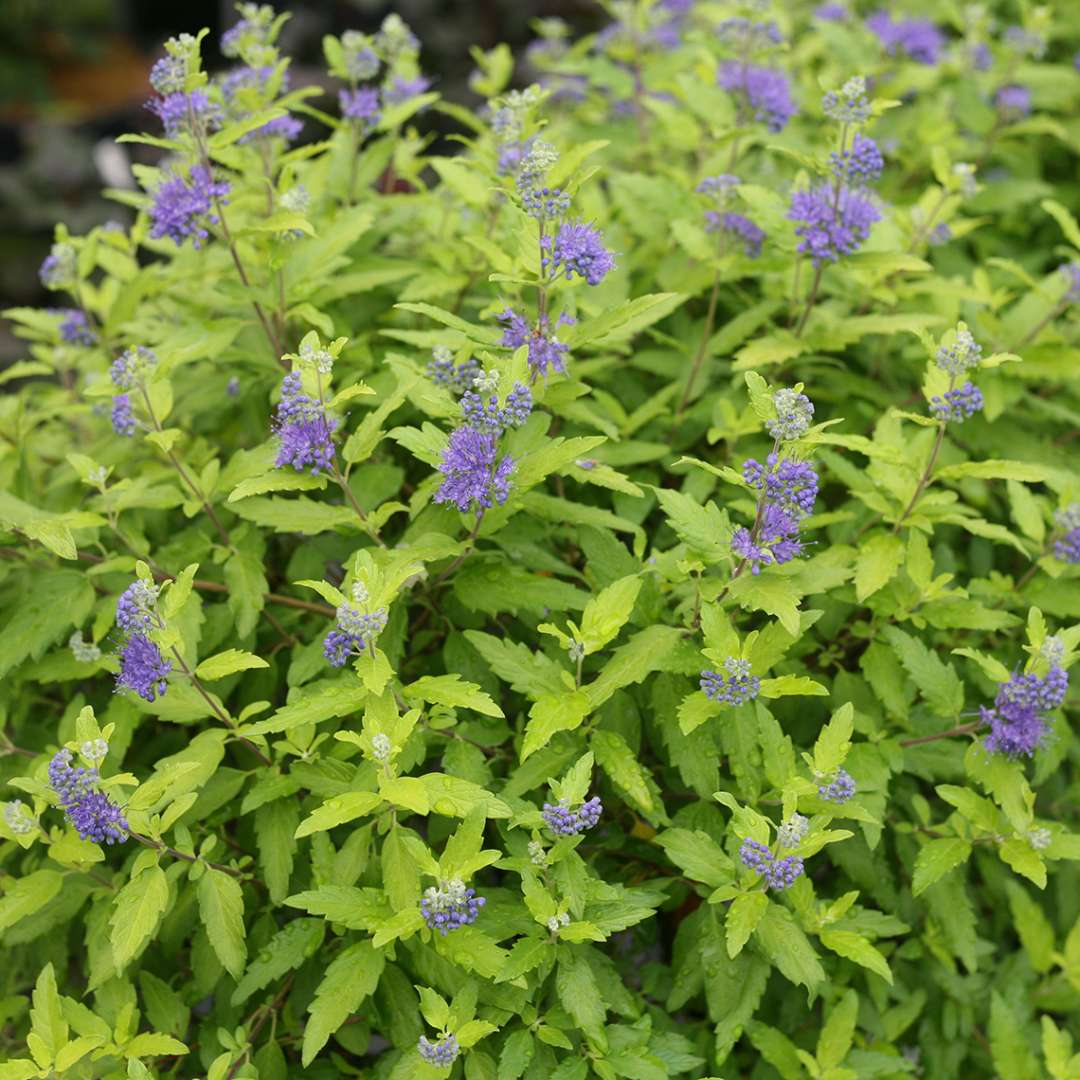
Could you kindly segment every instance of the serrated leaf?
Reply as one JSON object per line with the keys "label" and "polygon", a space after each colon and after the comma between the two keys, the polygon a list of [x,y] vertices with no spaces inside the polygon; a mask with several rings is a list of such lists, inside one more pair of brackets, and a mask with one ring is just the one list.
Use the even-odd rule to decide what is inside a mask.
{"label": "serrated leaf", "polygon": [[249,964],[231,997],[231,1005],[236,1006],[248,1000],[256,991],[264,988],[288,972],[297,968],[318,950],[324,938],[326,924],[324,920],[313,918],[297,918],[278,931]]}
{"label": "serrated leaf", "polygon": [[760,890],[738,895],[728,908],[726,919],[726,938],[728,955],[733,959],[740,953],[764,914],[769,902],[765,892]]}
{"label": "serrated leaf", "polygon": [[972,848],[968,841],[958,838],[931,839],[920,849],[915,864],[912,888],[913,895],[917,896],[954,868],[967,860],[970,856]]}
{"label": "serrated leaf", "polygon": [[198,897],[200,916],[212,947],[224,967],[238,980],[243,972],[247,954],[242,887],[237,880],[224,872],[208,867],[198,882]]}
{"label": "serrated leaf", "polygon": [[202,681],[213,681],[224,678],[239,671],[269,667],[267,661],[251,653],[236,649],[228,649],[201,662],[196,669],[196,674]]}
{"label": "serrated leaf", "polygon": [[306,1068],[323,1048],[330,1037],[360,1005],[366,997],[374,993],[381,977],[385,962],[383,953],[375,949],[369,940],[348,946],[331,962],[308,1008],[309,1018],[305,1026],[302,1048],[302,1065]]}
{"label": "serrated leaf", "polygon": [[114,962],[118,971],[122,971],[145,947],[155,932],[168,902],[169,890],[165,873],[155,864],[145,869],[125,885],[117,895],[111,921],[111,943]]}
{"label": "serrated leaf", "polygon": [[891,581],[904,562],[905,554],[904,541],[898,536],[888,533],[877,533],[861,544],[856,562],[855,581],[856,599],[861,603]]}

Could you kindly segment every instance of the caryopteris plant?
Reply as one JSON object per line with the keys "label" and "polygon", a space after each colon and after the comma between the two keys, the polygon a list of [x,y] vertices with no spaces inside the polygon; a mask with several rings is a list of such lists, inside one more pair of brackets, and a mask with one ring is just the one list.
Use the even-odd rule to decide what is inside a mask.
{"label": "caryopteris plant", "polygon": [[27,344],[0,397],[0,777],[7,790],[0,820],[1,1080],[168,1077],[525,1080],[1080,1078],[1080,751],[1067,718],[1080,612],[1080,225],[1080,7],[1071,4],[891,5],[610,0],[605,28],[587,38],[548,18],[525,55],[477,51],[470,101],[446,102],[422,69],[419,39],[394,15],[376,33],[327,37],[324,87],[297,86],[275,42],[285,16],[249,3],[220,43],[228,68],[203,70],[203,33],[172,39],[154,70],[146,134],[159,164],[136,167],[128,223],[57,235],[40,275],[56,306],[5,313]]}

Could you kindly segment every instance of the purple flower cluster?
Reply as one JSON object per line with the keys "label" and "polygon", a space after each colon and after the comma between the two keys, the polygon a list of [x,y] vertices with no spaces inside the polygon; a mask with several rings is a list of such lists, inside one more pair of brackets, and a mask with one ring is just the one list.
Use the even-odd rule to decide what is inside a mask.
{"label": "purple flower cluster", "polygon": [[968,50],[969,61],[973,69],[977,71],[989,71],[993,64],[993,58],[992,53],[988,44],[984,42],[976,42],[971,44]]}
{"label": "purple flower cluster", "polygon": [[157,599],[157,589],[141,579],[138,579],[118,597],[116,609],[116,623],[124,632],[135,632],[149,630],[160,624],[155,614]]}
{"label": "purple flower cluster", "polygon": [[387,625],[387,608],[381,608],[366,614],[351,604],[343,604],[337,608],[335,628],[328,632],[324,641],[324,656],[333,667],[341,668],[351,656],[358,655],[368,648],[374,649],[374,641]]}
{"label": "purple flower cluster", "polygon": [[804,862],[800,857],[792,855],[777,859],[766,845],[750,839],[745,839],[740,847],[739,855],[741,860],[746,867],[762,875],[768,888],[781,891],[791,887],[804,871]]}
{"label": "purple flower cluster", "polygon": [[992,728],[984,743],[988,751],[1012,757],[1031,756],[1044,741],[1047,731],[1047,722],[1042,714],[1061,705],[1068,691],[1068,677],[1066,672],[1057,665],[1052,665],[1044,679],[1032,673],[1015,674],[999,688],[993,708],[980,707],[981,719]]}
{"label": "purple flower cluster", "polygon": [[481,364],[475,357],[471,357],[459,364],[455,365],[452,352],[448,348],[440,346],[433,349],[433,357],[427,366],[427,375],[434,382],[452,392],[461,394],[472,388],[474,382],[483,370]]}
{"label": "purple flower cluster", "polygon": [[439,467],[445,479],[433,498],[436,503],[453,503],[463,512],[489,508],[495,503],[504,504],[510,492],[510,480],[516,465],[508,454],[498,458],[496,437],[463,425],[453,431]]}
{"label": "purple flower cluster", "polygon": [[133,690],[146,701],[152,702],[167,691],[167,677],[172,668],[171,662],[164,660],[156,644],[140,631],[129,636],[121,651],[121,669],[117,677],[117,690],[128,689]]}
{"label": "purple flower cluster", "polygon": [[97,786],[100,779],[98,771],[71,765],[72,753],[68,748],[61,748],[51,760],[48,769],[49,784],[59,798],[61,807],[81,838],[100,844],[111,844],[126,841],[130,827],[120,809]]}
{"label": "purple flower cluster", "polygon": [[945,44],[944,37],[932,21],[924,19],[907,19],[894,22],[887,10],[879,10],[866,19],[866,27],[876,35],[887,52],[891,55],[902,53],[917,62],[926,65],[936,65]]}
{"label": "purple flower cluster", "polygon": [[332,471],[334,462],[333,434],[338,425],[337,419],[328,415],[323,402],[304,393],[301,373],[294,371],[285,376],[282,383],[281,396],[273,423],[274,431],[282,442],[275,461],[276,468],[290,465],[299,472],[310,468],[312,475],[319,475],[320,471]]}
{"label": "purple flower cluster", "polygon": [[[807,396],[791,388],[781,388],[774,392],[772,400],[776,413],[776,418],[766,420],[764,425],[769,434],[775,439],[789,441],[800,438],[809,428],[812,422],[815,410],[813,404]],[[775,465],[770,459],[769,465],[771,469]]]}
{"label": "purple flower cluster", "polygon": [[122,437],[133,437],[137,428],[129,393],[118,394],[113,398],[110,419],[115,434]]}
{"label": "purple flower cluster", "polygon": [[879,178],[884,168],[884,160],[875,140],[856,132],[850,150],[831,153],[831,166],[833,174],[837,181],[854,186],[865,186]]}
{"label": "purple flower cluster", "polygon": [[748,459],[743,465],[742,473],[744,481],[752,488],[763,493],[766,503],[776,505],[797,518],[812,514],[818,491],[818,477],[811,464],[787,459],[780,460],[776,452],[769,454],[764,465],[754,459]]}
{"label": "purple flower cluster", "polygon": [[65,343],[81,346],[90,347],[96,344],[98,339],[85,313],[79,309],[62,309],[58,312],[61,316],[61,321],[59,329],[61,338]]}
{"label": "purple flower cluster", "polygon": [[821,798],[834,803],[842,804],[850,800],[856,793],[856,784],[852,776],[843,768],[837,770],[831,779],[824,783],[819,784],[818,793]]}
{"label": "purple flower cluster", "polygon": [[819,21],[834,22],[843,22],[847,20],[848,16],[848,11],[844,6],[838,3],[826,3],[817,7],[813,13],[813,17]]}
{"label": "purple flower cluster", "polygon": [[377,124],[381,116],[381,111],[378,90],[372,87],[361,87],[356,89],[349,90],[343,89],[339,91],[339,104],[342,115],[348,119],[360,121],[363,129],[369,130]]}
{"label": "purple flower cluster", "polygon": [[485,898],[476,894],[473,888],[465,886],[460,879],[440,882],[439,886],[426,889],[421,900],[421,912],[428,927],[446,936],[449,932],[476,921],[480,910],[486,902]]}
{"label": "purple flower cluster", "polygon": [[411,78],[406,78],[398,76],[394,77],[388,86],[384,88],[383,97],[386,107],[398,105],[426,92],[432,86],[432,80],[422,74]]}
{"label": "purple flower cluster", "polygon": [[1068,290],[1064,298],[1066,302],[1071,304],[1080,302],[1080,263],[1070,262],[1059,267],[1059,271],[1065,278],[1068,284]]}
{"label": "purple flower cluster", "polygon": [[115,358],[110,367],[110,377],[114,385],[120,390],[129,390],[139,384],[146,372],[158,362],[154,351],[142,345],[128,347],[120,356]]}
{"label": "purple flower cluster", "polygon": [[424,1036],[420,1037],[417,1046],[418,1053],[423,1060],[438,1067],[446,1068],[453,1064],[459,1054],[459,1045],[455,1036],[451,1034],[444,1037],[435,1042],[431,1042]]}
{"label": "purple flower cluster", "polygon": [[[535,329],[531,328],[523,316],[508,308],[497,317],[504,325],[502,346],[515,349],[528,344],[528,362],[534,378],[541,376],[546,378],[549,368],[559,373],[565,373],[569,346],[557,339],[554,335],[547,320],[542,320]],[[571,323],[572,319],[564,315],[557,320],[559,325]]]}
{"label": "purple flower cluster", "polygon": [[809,254],[816,267],[827,261],[836,261],[840,255],[853,253],[867,239],[872,225],[881,218],[879,211],[862,190],[829,182],[793,194],[788,218],[798,223],[795,231],[800,240],[797,246],[800,253]]}
{"label": "purple flower cluster", "polygon": [[179,92],[183,89],[186,76],[186,60],[181,56],[167,55],[158,59],[152,66],[148,80],[152,88],[161,95],[166,96]]}
{"label": "purple flower cluster", "polygon": [[782,72],[772,68],[748,64],[737,61],[728,61],[721,65],[718,75],[718,83],[724,90],[737,95],[748,105],[755,119],[765,123],[771,132],[780,132],[798,110],[792,99],[789,78]]}
{"label": "purple flower cluster", "polygon": [[935,396],[931,399],[930,411],[936,419],[947,422],[962,422],[984,408],[984,400],[982,392],[972,382],[967,381],[961,387],[948,391],[942,396]]}
{"label": "purple flower cluster", "polygon": [[217,126],[220,122],[220,110],[210,100],[204,91],[198,89],[187,93],[180,91],[154,98],[147,102],[146,107],[160,119],[167,137],[172,138],[190,127],[193,121],[201,126]]}
{"label": "purple flower cluster", "polygon": [[75,283],[77,275],[77,262],[75,248],[69,243],[57,243],[52,246],[50,254],[44,259],[39,268],[39,278],[43,286],[52,291],[67,289]]}
{"label": "purple flower cluster", "polygon": [[206,225],[216,223],[218,218],[213,209],[215,203],[225,202],[231,186],[226,181],[214,181],[208,168],[197,164],[190,170],[189,181],[175,175],[158,187],[150,212],[152,222],[151,237],[158,239],[169,237],[180,247],[189,236],[194,246],[198,248],[209,235]]}
{"label": "purple flower cluster", "polygon": [[544,820],[550,830],[557,836],[568,836],[577,835],[596,826],[601,816],[603,808],[599,797],[595,796],[572,810],[564,800],[557,803],[545,803],[542,812]]}
{"label": "purple flower cluster", "polygon": [[716,35],[721,42],[741,55],[760,51],[783,43],[783,36],[775,22],[760,22],[741,16],[734,16],[722,20],[715,28]]}
{"label": "purple flower cluster", "polygon": [[500,408],[498,395],[493,394],[485,401],[481,394],[471,389],[464,392],[461,401],[464,423],[478,432],[498,437],[507,429],[521,427],[532,412],[533,402],[531,390],[519,381],[506,397],[505,405]]}
{"label": "purple flower cluster", "polygon": [[760,678],[751,674],[751,666],[748,660],[728,656],[724,663],[726,676],[712,670],[702,671],[700,678],[700,688],[709,699],[715,702],[737,706],[757,698],[760,687]]}
{"label": "purple flower cluster", "polygon": [[543,237],[544,253],[541,261],[545,270],[562,271],[569,280],[576,274],[582,277],[589,285],[597,286],[615,266],[614,255],[603,245],[603,239],[599,231],[581,222],[573,223],[566,222],[560,226],[554,238]]}
{"label": "purple flower cluster", "polygon": [[766,233],[746,216],[733,212],[707,211],[705,215],[706,221],[706,231],[728,233],[742,240],[744,254],[753,259],[760,255]]}
{"label": "purple flower cluster", "polygon": [[1080,563],[1080,503],[1075,503],[1057,512],[1055,516],[1056,524],[1065,534],[1054,542],[1054,553],[1059,560],[1072,564]]}
{"label": "purple flower cluster", "polygon": [[758,514],[753,531],[744,527],[737,527],[732,535],[731,551],[749,565],[753,574],[758,574],[762,565],[783,564],[799,556],[803,550],[799,534],[802,519],[812,512],[818,489],[818,477],[812,466],[805,462],[781,461],[774,452],[768,456],[765,467],[751,458],[744,464],[744,477],[748,484],[761,492]]}
{"label": "purple flower cluster", "polygon": [[1016,84],[1008,84],[999,88],[995,95],[994,102],[999,114],[1004,121],[1013,122],[1020,120],[1028,116],[1031,111],[1031,92],[1027,87]]}

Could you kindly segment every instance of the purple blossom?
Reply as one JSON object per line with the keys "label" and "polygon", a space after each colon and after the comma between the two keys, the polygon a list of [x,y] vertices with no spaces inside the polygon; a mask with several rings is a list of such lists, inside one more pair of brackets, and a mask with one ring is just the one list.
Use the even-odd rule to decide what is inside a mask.
{"label": "purple blossom", "polygon": [[1015,674],[999,688],[993,708],[980,707],[980,715],[984,724],[989,724],[991,730],[983,742],[987,750],[1010,757],[1031,756],[1044,742],[1048,728],[1042,713],[1056,708],[1062,704],[1068,689],[1068,675],[1059,667],[1053,664],[1044,679],[1032,673]]}
{"label": "purple blossom", "polygon": [[1031,92],[1027,87],[1016,84],[1008,84],[999,88],[995,95],[994,101],[1001,118],[1007,121],[1014,122],[1029,116],[1031,110]]}
{"label": "purple blossom", "polygon": [[715,702],[737,706],[755,699],[758,695],[760,687],[760,678],[751,674],[750,664],[748,660],[728,656],[724,663],[725,676],[715,671],[706,670],[701,673],[700,686],[706,697]]}
{"label": "purple blossom", "polygon": [[75,283],[77,275],[77,264],[75,248],[70,243],[57,243],[52,246],[50,254],[44,259],[39,268],[39,278],[43,286],[52,291],[56,291],[68,288]]}
{"label": "purple blossom", "polygon": [[115,396],[112,403],[111,414],[111,423],[115,434],[124,437],[131,437],[135,434],[137,425],[132,408],[129,394],[124,393]]}
{"label": "purple blossom", "polygon": [[766,845],[750,839],[745,839],[740,847],[740,859],[746,867],[762,875],[767,888],[780,891],[790,888],[804,872],[804,861],[799,857],[794,855],[777,859]]}
{"label": "purple blossom", "polygon": [[304,393],[301,373],[291,371],[282,381],[281,396],[273,423],[274,431],[282,442],[274,464],[278,468],[290,465],[299,472],[310,468],[312,475],[318,476],[321,471],[330,472],[334,466],[334,451],[333,434],[338,425],[337,419],[328,415],[323,402]]}
{"label": "purple blossom", "polygon": [[424,1035],[420,1037],[417,1044],[417,1050],[420,1056],[424,1061],[441,1068],[447,1068],[452,1065],[459,1055],[459,1045],[455,1036],[451,1034],[431,1043]]}
{"label": "purple blossom", "polygon": [[1070,530],[1063,536],[1054,542],[1054,554],[1059,560],[1071,564],[1080,563],[1080,526]]}
{"label": "purple blossom", "polygon": [[98,789],[99,775],[96,769],[87,770],[80,766],[72,767],[72,752],[65,747],[56,753],[50,762],[48,770],[49,784],[57,795],[67,818],[83,840],[110,845],[127,840],[129,826],[119,807],[114,804],[107,795]]}
{"label": "purple blossom", "polygon": [[492,394],[485,403],[484,398],[474,390],[464,392],[461,401],[464,423],[479,432],[497,437],[507,429],[523,426],[531,413],[533,404],[531,390],[523,384],[517,383],[507,396],[505,406],[500,408],[498,395]]}
{"label": "purple blossom", "polygon": [[943,396],[935,396],[931,399],[930,412],[938,420],[948,422],[953,421],[962,423],[984,407],[984,400],[982,392],[968,380],[961,387],[948,391]]}
{"label": "purple blossom", "polygon": [[390,84],[383,92],[383,98],[386,106],[388,107],[400,104],[427,91],[433,83],[430,79],[422,75],[411,78],[395,77]]}
{"label": "purple blossom", "polygon": [[604,245],[601,233],[587,224],[566,222],[560,226],[554,238],[544,236],[543,243],[546,252],[541,261],[545,268],[549,267],[557,273],[561,270],[569,280],[577,273],[592,286],[599,285],[608,272],[615,268],[614,256]]}
{"label": "purple blossom", "polygon": [[554,804],[545,802],[542,812],[544,820],[550,830],[557,836],[566,836],[577,835],[595,827],[601,816],[603,808],[599,797],[595,796],[572,810],[564,800]]}
{"label": "purple blossom", "polygon": [[816,8],[812,16],[819,21],[834,22],[843,22],[847,20],[848,16],[848,11],[844,6],[838,3],[825,3]]}
{"label": "purple blossom", "polygon": [[[560,373],[565,373],[569,347],[554,336],[547,321],[543,320],[535,329],[531,328],[523,316],[508,308],[497,317],[504,325],[502,346],[515,349],[528,344],[528,362],[534,378],[548,375],[549,368]],[[573,322],[564,315],[558,320],[559,324]]]}
{"label": "purple blossom", "polygon": [[339,104],[342,115],[349,119],[362,121],[362,126],[366,129],[374,127],[378,122],[381,116],[379,95],[377,90],[372,87],[362,87],[352,90],[343,89],[339,91]]}
{"label": "purple blossom", "polygon": [[455,365],[451,350],[443,346],[438,346],[433,351],[433,355],[427,366],[427,375],[437,385],[442,386],[452,392],[463,393],[472,387],[475,380],[483,371],[481,364],[475,357],[471,357],[459,364]]}
{"label": "purple blossom", "polygon": [[968,53],[969,57],[969,61],[973,69],[977,71],[987,71],[992,67],[993,59],[991,51],[987,43],[983,42],[976,42],[971,45]]}
{"label": "purple blossom", "polygon": [[798,109],[791,98],[790,82],[784,72],[771,68],[752,65],[737,61],[728,61],[721,65],[718,77],[719,85],[727,91],[741,96],[749,106],[755,119],[765,123],[770,131],[777,132],[782,130]]}
{"label": "purple blossom", "polygon": [[484,897],[476,895],[474,888],[467,888],[460,879],[440,882],[439,886],[426,889],[421,900],[420,908],[424,919],[430,929],[438,930],[443,937],[453,930],[475,922],[486,901]]}
{"label": "purple blossom", "polygon": [[834,176],[838,181],[853,185],[867,185],[880,177],[884,167],[884,160],[875,140],[856,132],[851,149],[840,153],[834,152],[831,156],[831,168]]}
{"label": "purple blossom", "polygon": [[152,99],[145,106],[161,120],[165,135],[171,138],[188,129],[193,119],[199,124],[216,125],[220,122],[220,113],[203,90],[194,90],[189,93],[176,92]]}
{"label": "purple blossom", "polygon": [[834,803],[843,804],[850,800],[855,794],[857,789],[855,781],[847,771],[841,768],[827,782],[819,784],[818,793],[821,798]]}
{"label": "purple blossom", "polygon": [[1065,278],[1068,284],[1068,289],[1064,298],[1065,302],[1071,304],[1080,302],[1080,262],[1070,262],[1059,267],[1059,271]]}
{"label": "purple blossom", "polygon": [[143,632],[151,629],[160,622],[155,614],[158,593],[156,588],[141,579],[136,579],[120,596],[117,601],[115,621],[118,627],[125,632]]}
{"label": "purple blossom", "polygon": [[163,659],[157,646],[142,631],[130,635],[121,652],[121,669],[117,679],[117,690],[130,689],[149,702],[153,702],[158,695],[164,695],[167,689],[167,677],[172,667],[171,662]]}
{"label": "purple blossom", "polygon": [[505,503],[510,491],[510,478],[516,465],[508,454],[497,460],[497,441],[494,436],[481,433],[467,426],[461,426],[452,433],[439,468],[445,478],[433,499],[437,503],[453,502],[462,512],[490,508],[494,502]]}
{"label": "purple blossom", "polygon": [[[781,388],[774,392],[772,399],[776,414],[776,418],[766,420],[764,425],[769,434],[775,439],[789,441],[800,438],[810,428],[815,410],[813,404],[807,396],[790,388]],[[769,458],[769,469],[775,468],[774,456]],[[816,484],[816,474],[814,478]]]}
{"label": "purple blossom", "polygon": [[246,144],[258,139],[282,138],[286,143],[294,141],[299,135],[303,127],[302,121],[290,115],[286,115],[271,120],[252,131],[245,134],[237,140],[239,144]]}
{"label": "purple blossom", "polygon": [[695,189],[696,193],[713,197],[723,201],[729,194],[739,186],[740,182],[739,177],[726,173],[703,178]]}
{"label": "purple blossom", "polygon": [[952,231],[950,227],[947,223],[938,223],[930,233],[927,239],[930,246],[940,246],[949,242],[952,238]]}
{"label": "purple blossom", "polygon": [[218,217],[212,210],[214,203],[226,202],[230,187],[226,181],[214,181],[209,170],[205,166],[197,165],[191,168],[188,182],[178,175],[162,183],[156,192],[150,213],[153,222],[150,235],[155,239],[170,237],[179,248],[189,236],[197,249],[209,235],[205,224],[218,222]]}
{"label": "purple blossom", "polygon": [[932,21],[924,19],[911,19],[894,22],[887,11],[879,10],[866,19],[866,27],[876,35],[889,55],[903,53],[916,62],[928,65],[936,65],[945,43],[944,37]]}
{"label": "purple blossom", "polygon": [[706,219],[706,231],[711,232],[721,231],[737,237],[742,241],[744,253],[747,257],[756,258],[760,255],[766,233],[748,218],[735,212],[727,212],[707,211],[705,215]]}
{"label": "purple blossom", "polygon": [[818,476],[810,463],[787,460],[778,460],[778,455],[774,452],[769,454],[764,465],[751,458],[743,463],[742,477],[750,487],[764,494],[766,503],[777,506],[792,516],[799,517],[812,514],[818,490]]}
{"label": "purple blossom", "polygon": [[800,239],[798,252],[810,255],[816,268],[826,261],[835,261],[843,254],[853,253],[867,239],[872,225],[881,218],[879,211],[866,195],[855,189],[830,183],[793,193],[788,219],[798,223],[795,232]]}
{"label": "purple blossom", "polygon": [[64,342],[75,345],[90,347],[96,344],[98,339],[85,313],[78,309],[61,309],[59,313],[62,317],[59,329],[61,338]]}
{"label": "purple blossom", "polygon": [[182,91],[186,75],[186,62],[182,56],[167,55],[160,58],[153,64],[149,76],[149,82],[152,88],[161,95],[166,96]]}
{"label": "purple blossom", "polygon": [[388,618],[386,608],[380,608],[372,612],[362,612],[354,605],[346,603],[338,607],[336,613],[336,627],[329,632],[324,640],[324,656],[332,667],[341,668],[351,656],[358,655],[370,648],[373,652],[375,640],[385,627]]}

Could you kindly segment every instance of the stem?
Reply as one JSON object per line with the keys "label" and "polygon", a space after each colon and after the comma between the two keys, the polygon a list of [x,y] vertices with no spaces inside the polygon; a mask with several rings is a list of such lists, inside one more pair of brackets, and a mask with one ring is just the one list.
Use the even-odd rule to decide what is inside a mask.
{"label": "stem", "polygon": [[892,529],[893,536],[898,533],[903,523],[915,506],[930,482],[932,473],[942,446],[946,427],[946,421],[939,421],[935,442],[925,468],[911,499]]}
{"label": "stem", "polygon": [[[200,502],[217,530],[225,546],[231,548],[232,544],[230,536],[217,516],[212,506],[198,484],[192,478],[171,449],[163,451],[193,496]],[[164,431],[154,411],[145,383],[140,382],[140,391],[155,431],[160,432]]]}
{"label": "stem", "polygon": [[720,284],[720,275],[718,271],[715,277],[709,299],[705,322],[701,338],[692,363],[685,387],[677,407],[674,420],[678,422],[690,398],[694,383],[706,355],[708,343],[712,335],[713,328]]}
{"label": "stem", "polygon": [[[206,702],[216,716],[233,732],[237,733],[237,725],[208,692],[190,667],[183,658],[176,646],[172,646],[171,651],[182,671],[190,680],[193,686]],[[263,764],[269,766],[273,762],[251,740],[242,735],[238,735],[239,739],[247,745]]]}
{"label": "stem", "polygon": [[259,1006],[249,1019],[248,1023],[258,1015],[257,1021],[247,1037],[247,1048],[241,1056],[232,1065],[224,1080],[232,1080],[237,1072],[250,1056],[250,1049],[266,1021],[278,1011],[291,988],[295,976],[291,973],[286,979],[281,989],[269,1006]]}
{"label": "stem", "polygon": [[466,540],[466,549],[457,556],[454,561],[433,580],[427,591],[431,592],[462,564],[467,556],[473,549],[486,510],[482,507],[477,513],[474,525]]}
{"label": "stem", "polygon": [[818,292],[823,272],[823,266],[820,264],[815,267],[814,276],[810,291],[806,301],[802,315],[795,330],[795,335],[797,338],[801,336],[818,295]]}
{"label": "stem", "polygon": [[1022,348],[1034,341],[1044,328],[1059,317],[1066,309],[1068,305],[1067,301],[1062,301],[1052,309],[1017,343],[1016,348]]}
{"label": "stem", "polygon": [[368,520],[367,516],[359,504],[346,479],[342,474],[335,458],[333,464],[335,480],[339,485],[346,499],[358,517],[365,531],[380,547],[386,547],[385,543],[379,536]]}
{"label": "stem", "polygon": [[907,747],[924,744],[946,738],[973,733],[982,725],[982,719],[956,726],[951,729],[933,734],[900,741],[900,747]]}
{"label": "stem", "polygon": [[215,863],[197,856],[183,852],[164,843],[131,831],[130,836],[144,846],[164,852],[174,857],[191,863],[204,862],[206,866],[225,873],[236,878],[244,879],[248,876],[237,869],[221,864]]}

